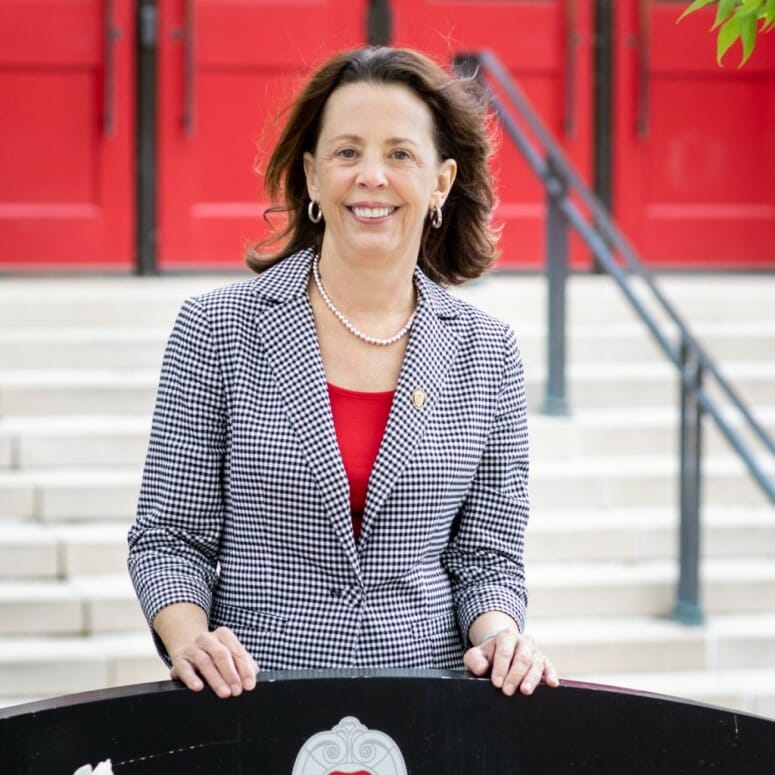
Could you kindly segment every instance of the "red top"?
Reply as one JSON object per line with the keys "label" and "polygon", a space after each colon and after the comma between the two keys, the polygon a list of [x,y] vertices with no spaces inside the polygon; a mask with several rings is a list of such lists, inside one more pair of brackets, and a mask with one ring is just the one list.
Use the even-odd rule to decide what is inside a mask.
{"label": "red top", "polygon": [[350,488],[350,500],[354,535],[357,542],[360,534],[369,478],[377,456],[387,422],[395,391],[373,392],[353,391],[327,383],[336,434]]}

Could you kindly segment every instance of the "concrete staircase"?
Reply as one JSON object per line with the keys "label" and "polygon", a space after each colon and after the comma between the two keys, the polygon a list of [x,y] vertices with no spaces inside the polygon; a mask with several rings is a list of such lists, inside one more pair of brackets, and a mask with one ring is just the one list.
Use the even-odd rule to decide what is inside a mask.
{"label": "concrete staircase", "polygon": [[[526,553],[531,594],[530,629],[566,676],[699,699],[775,717],[775,513],[720,436],[709,426],[705,438],[703,601],[708,620],[704,627],[686,628],[669,619],[677,574],[677,379],[608,279],[597,277],[572,277],[569,290],[570,418],[540,415],[544,377],[545,291],[541,277],[504,275],[488,277],[455,292],[514,324],[525,357],[531,417],[533,514]],[[126,530],[133,516],[163,346],[177,310],[184,297],[235,279],[199,275],[185,278],[4,279],[0,285],[0,704],[167,676],[154,651],[125,572]],[[665,276],[660,285],[775,436],[775,276]]]}

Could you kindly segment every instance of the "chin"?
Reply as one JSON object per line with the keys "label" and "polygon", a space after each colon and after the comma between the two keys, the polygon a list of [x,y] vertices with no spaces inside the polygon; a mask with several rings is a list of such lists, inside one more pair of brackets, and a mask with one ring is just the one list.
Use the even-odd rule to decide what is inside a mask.
{"label": "chin", "polygon": [[352,244],[355,250],[360,254],[366,256],[371,256],[376,258],[383,257],[395,257],[398,253],[403,251],[405,247],[401,242],[394,240],[389,241],[369,239],[370,240],[354,240]]}

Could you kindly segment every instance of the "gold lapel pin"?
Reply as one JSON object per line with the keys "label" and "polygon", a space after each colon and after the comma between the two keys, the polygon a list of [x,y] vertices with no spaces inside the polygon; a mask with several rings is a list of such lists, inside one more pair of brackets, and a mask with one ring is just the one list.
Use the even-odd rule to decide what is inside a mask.
{"label": "gold lapel pin", "polygon": [[411,396],[411,400],[413,407],[417,410],[421,410],[425,404],[427,397],[427,393],[422,387],[418,387],[412,390]]}

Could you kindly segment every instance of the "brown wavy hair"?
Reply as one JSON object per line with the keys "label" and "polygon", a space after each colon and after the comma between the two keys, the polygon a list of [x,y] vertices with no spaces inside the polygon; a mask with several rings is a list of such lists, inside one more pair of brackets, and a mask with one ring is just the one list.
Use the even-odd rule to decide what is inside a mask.
{"label": "brown wavy hair", "polygon": [[[306,215],[309,201],[303,162],[304,152],[314,153],[320,132],[324,108],[329,97],[339,86],[360,82],[403,85],[412,90],[429,108],[433,118],[435,146],[441,159],[453,158],[457,163],[457,176],[445,202],[443,222],[439,229],[433,229],[426,218],[417,265],[432,279],[443,284],[457,284],[479,276],[489,268],[497,257],[498,233],[490,221],[495,202],[489,165],[492,149],[490,116],[483,92],[473,79],[456,79],[426,56],[413,50],[373,47],[338,53],[318,68],[290,107],[288,119],[266,167],[264,186],[271,202],[277,203],[265,211],[264,218],[269,224],[272,213],[284,215],[288,218],[284,228],[248,251],[247,264],[253,271],[260,272],[301,249],[321,245],[325,223],[313,224]],[[282,246],[279,251],[260,252],[279,242]]]}

